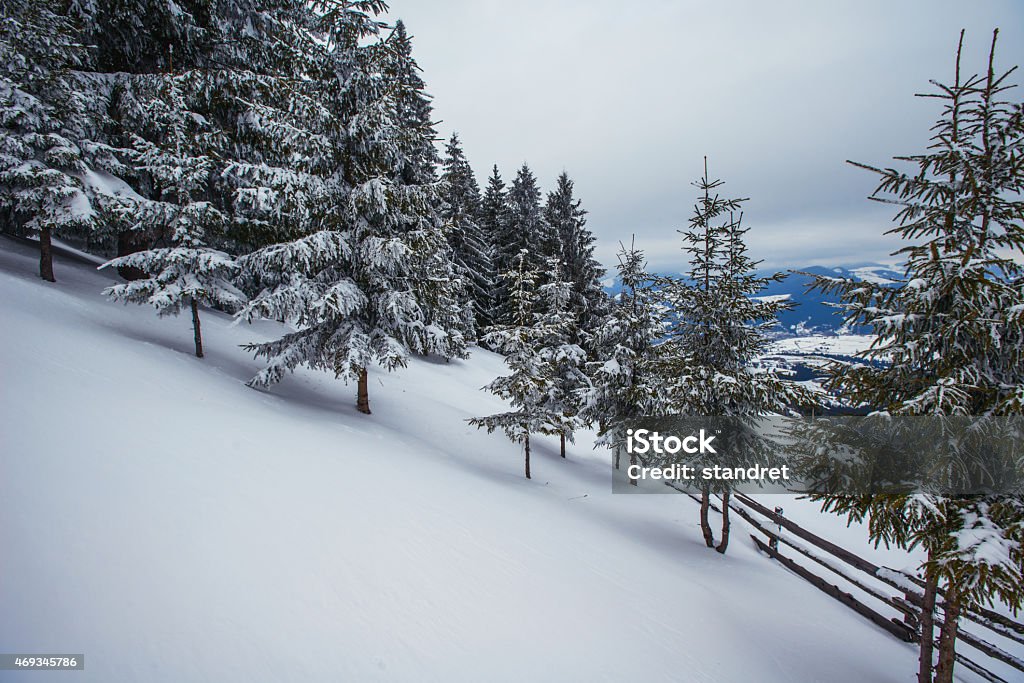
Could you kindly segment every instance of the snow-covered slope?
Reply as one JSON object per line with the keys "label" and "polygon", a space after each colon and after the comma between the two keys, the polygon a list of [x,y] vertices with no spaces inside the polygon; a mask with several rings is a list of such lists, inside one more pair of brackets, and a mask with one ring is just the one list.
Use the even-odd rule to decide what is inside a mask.
{"label": "snow-covered slope", "polygon": [[[561,461],[555,443],[539,440],[530,482],[523,479],[520,449],[500,436],[478,432],[463,421],[501,407],[479,388],[503,370],[500,357],[477,350],[470,361],[416,361],[403,372],[371,375],[371,417],[354,411],[352,388],[326,375],[300,371],[266,394],[242,385],[260,368],[238,345],[278,334],[273,327],[232,326],[228,316],[204,312],[205,360],[195,359],[187,319],[156,319],[151,310],[109,303],[98,293],[114,276],[58,260],[56,285],[35,278],[36,258],[31,248],[2,239],[0,246],[0,473],[0,652],[85,653],[84,672],[2,674],[3,681],[581,681],[910,681],[917,653],[754,551],[739,519],[727,557],[702,547],[694,504],[684,496],[611,495],[608,458],[585,437]],[[839,527],[845,542],[863,532],[822,517],[815,527]],[[894,553],[890,566],[908,564]]]}

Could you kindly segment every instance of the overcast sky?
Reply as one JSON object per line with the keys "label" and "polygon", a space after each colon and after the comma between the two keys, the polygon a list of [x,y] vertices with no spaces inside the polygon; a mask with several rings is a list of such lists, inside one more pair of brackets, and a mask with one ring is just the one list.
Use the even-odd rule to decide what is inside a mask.
{"label": "overcast sky", "polygon": [[677,229],[685,227],[697,194],[691,183],[701,175],[704,154],[708,156],[711,175],[725,180],[724,195],[750,197],[744,212],[752,255],[771,267],[887,262],[897,243],[880,237],[894,211],[864,199],[875,187],[875,176],[844,164],[845,159],[885,165],[893,155],[923,151],[940,103],[912,96],[929,89],[929,79],[950,81],[959,29],[967,29],[965,68],[982,71],[993,28],[1000,28],[997,65],[1024,64],[1024,3],[1019,0],[652,0],[641,5],[601,0],[392,0],[389,19],[402,18],[413,36],[414,53],[434,101],[439,133],[445,138],[457,130],[482,186],[495,162],[508,183],[527,161],[547,192],[562,169],[570,173],[598,241],[597,257],[611,267],[618,242],[634,236],[653,267],[666,270],[684,267]]}

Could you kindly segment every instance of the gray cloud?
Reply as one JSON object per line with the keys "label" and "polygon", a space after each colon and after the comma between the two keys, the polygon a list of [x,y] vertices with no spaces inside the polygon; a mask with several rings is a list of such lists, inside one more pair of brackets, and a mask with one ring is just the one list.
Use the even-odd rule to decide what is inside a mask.
{"label": "gray cloud", "polygon": [[482,185],[495,162],[508,181],[526,160],[548,190],[563,168],[574,178],[604,263],[611,266],[618,241],[635,237],[653,264],[663,269],[683,266],[676,229],[686,226],[696,194],[690,183],[700,175],[705,154],[712,174],[725,180],[725,193],[752,198],[745,209],[753,255],[774,267],[884,260],[897,244],[880,236],[890,224],[892,210],[864,200],[874,187],[874,176],[843,164],[846,158],[885,165],[893,155],[921,152],[928,143],[929,128],[939,113],[937,101],[912,97],[929,89],[928,79],[950,80],[958,30],[967,28],[966,68],[982,70],[992,29],[1001,28],[998,58],[1003,67],[1024,63],[1024,4],[1014,0],[967,3],[957,0],[827,2],[803,0],[654,1],[637,8],[603,0],[454,0],[431,3],[394,0],[390,18],[403,18],[414,38],[414,51],[434,100],[441,136],[458,131]]}

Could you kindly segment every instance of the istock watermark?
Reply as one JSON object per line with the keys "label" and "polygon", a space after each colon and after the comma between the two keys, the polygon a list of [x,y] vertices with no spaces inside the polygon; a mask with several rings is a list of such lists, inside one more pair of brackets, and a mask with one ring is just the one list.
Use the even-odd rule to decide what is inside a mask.
{"label": "istock watermark", "polygon": [[717,452],[712,445],[715,435],[707,435],[705,429],[700,429],[698,433],[681,438],[675,435],[663,437],[660,432],[642,429],[627,429],[627,452],[644,455],[649,452],[673,455],[683,452],[688,454],[705,453],[716,454]]}
{"label": "istock watermark", "polygon": [[704,489],[760,493],[840,494],[845,495],[926,493],[947,496],[972,495],[1024,495],[1024,417],[967,417],[929,416],[895,417],[885,414],[864,416],[787,417],[777,416],[729,417],[668,416],[624,420],[606,432],[613,454],[613,491],[619,493],[670,493],[673,489],[696,492]]}

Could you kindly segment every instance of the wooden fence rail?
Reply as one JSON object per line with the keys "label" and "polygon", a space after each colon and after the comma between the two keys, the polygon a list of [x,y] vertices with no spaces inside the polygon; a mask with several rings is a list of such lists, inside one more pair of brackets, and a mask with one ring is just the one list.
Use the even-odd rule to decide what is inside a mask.
{"label": "wooden fence rail", "polygon": [[[805,529],[746,495],[734,493],[728,507],[767,538],[767,543],[751,533],[751,538],[758,549],[822,591],[854,610],[884,630],[906,642],[919,642],[921,637],[920,626],[921,601],[923,582],[918,577],[880,566]],[[976,624],[1015,642],[1024,643],[1024,625],[986,608],[965,610],[963,620]],[[779,551],[780,544],[830,571],[852,586],[900,614],[902,619],[886,616],[834,583],[828,581]],[[977,651],[1024,673],[1024,660],[969,632],[961,630],[958,639]],[[958,651],[956,660],[981,677],[994,683],[1005,682],[1003,678]],[[890,595],[832,562],[811,548],[817,549],[896,591],[898,595]],[[772,529],[752,513],[757,514],[806,543],[809,547]],[[666,481],[665,483],[700,503],[699,497]],[[943,620],[936,614],[935,625],[940,628]],[[712,508],[721,513],[721,508],[712,502]]]}

